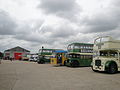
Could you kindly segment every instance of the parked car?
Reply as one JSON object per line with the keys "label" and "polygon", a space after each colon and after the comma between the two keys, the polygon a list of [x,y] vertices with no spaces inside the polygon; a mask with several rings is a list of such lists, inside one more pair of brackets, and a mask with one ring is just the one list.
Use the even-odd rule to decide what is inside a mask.
{"label": "parked car", "polygon": [[37,58],[39,57],[31,57],[30,56],[29,61],[37,62]]}
{"label": "parked car", "polygon": [[28,61],[30,59],[27,57],[23,57],[19,60]]}

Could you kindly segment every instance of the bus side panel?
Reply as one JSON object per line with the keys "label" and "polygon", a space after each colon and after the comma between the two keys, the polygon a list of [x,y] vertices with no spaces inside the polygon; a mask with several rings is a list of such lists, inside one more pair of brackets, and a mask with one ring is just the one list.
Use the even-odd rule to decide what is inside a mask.
{"label": "bus side panel", "polygon": [[51,64],[56,65],[57,65],[57,58],[51,58]]}
{"label": "bus side panel", "polygon": [[63,56],[62,59],[62,65],[64,65],[64,63],[67,59],[67,58]]}
{"label": "bus side panel", "polygon": [[79,63],[80,65],[78,66],[90,66],[92,61],[92,59],[79,59]]}

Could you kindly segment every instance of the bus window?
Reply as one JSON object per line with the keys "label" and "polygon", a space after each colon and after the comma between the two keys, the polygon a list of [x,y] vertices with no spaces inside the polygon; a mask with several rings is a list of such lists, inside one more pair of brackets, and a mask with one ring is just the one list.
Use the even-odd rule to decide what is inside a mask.
{"label": "bus window", "polygon": [[111,51],[110,50],[109,55],[113,57],[118,57],[118,56],[117,52],[113,51]]}
{"label": "bus window", "polygon": [[50,59],[50,57],[48,56],[43,57],[46,59]]}
{"label": "bus window", "polygon": [[108,56],[108,52],[104,51],[100,51],[100,56]]}
{"label": "bus window", "polygon": [[118,55],[116,51],[100,51],[100,56],[106,56],[117,57]]}
{"label": "bus window", "polygon": [[81,57],[82,60],[84,58],[82,54]]}
{"label": "bus window", "polygon": [[80,55],[78,54],[69,54],[68,57],[71,58],[80,58]]}
{"label": "bus window", "polygon": [[75,49],[79,49],[79,46],[74,46]]}
{"label": "bus window", "polygon": [[80,58],[80,55],[78,54],[75,55],[77,56],[75,57]]}

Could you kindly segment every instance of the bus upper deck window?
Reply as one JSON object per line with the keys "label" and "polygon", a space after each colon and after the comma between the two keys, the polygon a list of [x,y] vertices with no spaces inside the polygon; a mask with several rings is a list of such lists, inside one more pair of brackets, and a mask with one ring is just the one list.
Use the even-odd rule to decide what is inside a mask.
{"label": "bus upper deck window", "polygon": [[75,45],[77,46],[74,46],[75,49],[79,49],[79,46]]}

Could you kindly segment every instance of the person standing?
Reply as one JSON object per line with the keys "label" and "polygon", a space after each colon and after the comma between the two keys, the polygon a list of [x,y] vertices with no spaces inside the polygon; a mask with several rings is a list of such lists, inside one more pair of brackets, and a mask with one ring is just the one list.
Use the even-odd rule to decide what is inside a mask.
{"label": "person standing", "polygon": [[10,57],[10,61],[12,61],[12,57]]}
{"label": "person standing", "polygon": [[3,53],[1,51],[0,54],[0,63],[1,65],[1,61],[3,57]]}
{"label": "person standing", "polygon": [[0,65],[1,63],[2,58],[0,56]]}

